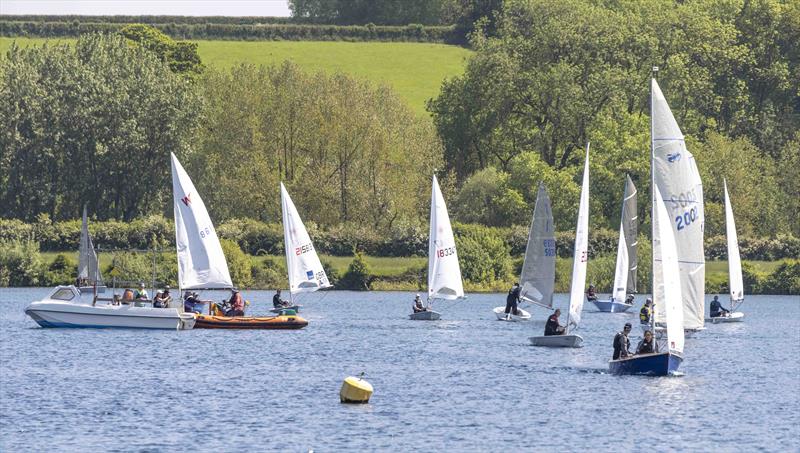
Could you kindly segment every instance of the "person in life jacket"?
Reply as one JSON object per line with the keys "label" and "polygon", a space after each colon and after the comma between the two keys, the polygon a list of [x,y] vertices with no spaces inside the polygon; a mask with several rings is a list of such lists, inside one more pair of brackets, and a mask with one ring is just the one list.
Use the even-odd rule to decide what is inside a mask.
{"label": "person in life jacket", "polygon": [[518,315],[517,305],[519,300],[521,289],[518,282],[517,284],[516,281],[509,291],[507,296],[505,312],[506,316],[506,319],[510,319],[510,314]]}
{"label": "person in life jacket", "polygon": [[597,299],[595,288],[594,284],[590,284],[588,289],[586,293],[587,299],[589,301],[596,301]]}
{"label": "person in life jacket", "polygon": [[416,313],[427,311],[426,307],[425,307],[421,298],[420,294],[416,294],[413,305],[412,306],[413,312]]}
{"label": "person in life jacket", "polygon": [[237,289],[232,289],[232,295],[228,302],[232,307],[225,316],[232,316],[230,317],[240,316],[244,316],[244,301],[241,295]]}
{"label": "person in life jacket", "polygon": [[624,303],[629,305],[633,305],[634,301],[634,295],[632,294],[628,294]]}
{"label": "person in life jacket", "polygon": [[647,298],[645,303],[643,307],[641,308],[639,316],[640,316],[640,323],[644,325],[650,325],[653,311],[653,306],[652,299]]}
{"label": "person in life jacket", "polygon": [[640,354],[653,353],[658,352],[658,348],[656,343],[654,340],[653,335],[651,331],[648,330],[644,332],[644,336],[637,346],[636,354]]}
{"label": "person in life jacket", "polygon": [[558,319],[561,313],[560,309],[556,309],[552,315],[548,317],[545,327],[544,335],[547,336],[557,335],[561,335],[565,333],[565,327],[561,326]]}
{"label": "person in life jacket", "polygon": [[613,361],[621,358],[625,358],[631,355],[629,350],[630,346],[630,342],[628,336],[631,330],[631,323],[626,323],[622,332],[618,332],[615,336],[613,342]]}
{"label": "person in life jacket", "polygon": [[721,304],[718,299],[718,295],[715,295],[711,303],[710,308],[710,317],[714,318],[715,317],[723,317],[728,315],[729,311],[723,308]]}

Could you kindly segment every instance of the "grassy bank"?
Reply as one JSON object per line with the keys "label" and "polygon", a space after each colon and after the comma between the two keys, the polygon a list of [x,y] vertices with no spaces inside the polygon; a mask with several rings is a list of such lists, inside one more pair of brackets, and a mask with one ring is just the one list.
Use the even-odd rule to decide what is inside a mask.
{"label": "grassy bank", "polygon": [[[437,96],[443,79],[463,73],[466,59],[472,51],[460,47],[440,44],[414,43],[364,42],[213,41],[197,41],[199,53],[204,65],[226,68],[243,63],[262,64],[268,65],[290,60],[308,71],[342,72],[380,84],[385,84],[393,88],[412,109],[420,114],[425,114],[425,101]],[[48,40],[41,38],[0,38],[0,53],[4,54],[14,40],[21,46],[40,45]],[[48,41],[73,43],[74,39]]]}

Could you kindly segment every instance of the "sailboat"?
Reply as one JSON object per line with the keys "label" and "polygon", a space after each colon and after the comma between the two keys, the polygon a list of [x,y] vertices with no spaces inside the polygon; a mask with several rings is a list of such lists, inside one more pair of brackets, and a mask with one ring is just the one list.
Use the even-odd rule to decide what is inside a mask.
{"label": "sailboat", "polygon": [[454,236],[445,202],[435,174],[432,181],[432,189],[430,215],[427,305],[426,310],[413,313],[408,316],[410,320],[440,320],[441,314],[432,310],[433,301],[437,299],[452,300],[464,298],[464,293]]}
{"label": "sailboat", "polygon": [[626,175],[626,182],[623,199],[614,284],[611,298],[607,300],[596,299],[592,301],[600,312],[625,312],[633,305],[626,302],[627,291],[636,292],[638,232],[637,191],[629,175]]}
{"label": "sailboat", "polygon": [[[521,301],[538,305],[552,310],[555,281],[555,269],[556,247],[554,232],[554,224],[550,200],[544,184],[540,183],[531,222],[525,254],[519,282],[521,288],[520,293]],[[531,315],[526,311],[518,307],[518,315],[510,314],[509,320],[521,320],[530,319]],[[505,305],[493,309],[498,319],[506,319]]]}
{"label": "sailboat", "polygon": [[678,250],[673,230],[670,225],[672,218],[668,215],[664,200],[657,185],[654,185],[653,227],[653,296],[656,306],[664,307],[666,330],[666,351],[636,355],[609,361],[609,371],[613,374],[638,374],[662,376],[675,372],[683,361],[684,336],[683,317],[685,313],[681,299],[680,270],[678,259]]}
{"label": "sailboat", "polygon": [[[686,147],[683,135],[655,78],[651,78],[651,164],[652,182],[664,197],[668,216],[674,234],[677,247],[681,291],[684,313],[683,324],[686,331],[698,331],[704,329],[705,297],[705,262],[703,238],[704,232],[704,207],[702,182],[694,157]],[[663,306],[655,304],[655,317],[657,322],[663,322],[665,315]]]}
{"label": "sailboat", "polygon": [[729,271],[729,282],[731,310],[724,316],[710,318],[707,320],[713,323],[740,322],[744,320],[744,313],[735,311],[738,306],[744,301],[744,291],[740,256],[736,229],[726,181],[724,179],[724,197],[726,217],[726,229]]}
{"label": "sailboat", "polygon": [[574,248],[573,267],[568,318],[564,333],[560,335],[549,335],[530,337],[531,342],[535,346],[562,347],[580,347],[584,339],[579,335],[569,333],[571,328],[576,329],[580,323],[584,299],[584,289],[586,277],[588,256],[589,184],[589,145],[587,144],[586,156],[584,167]]}
{"label": "sailboat", "polygon": [[282,308],[274,308],[272,312],[280,312],[288,308],[297,311],[300,307],[294,303],[294,295],[303,292],[311,292],[331,286],[308,233],[283,183],[280,184],[284,238],[284,243],[290,294],[290,306]]}
{"label": "sailboat", "polygon": [[[186,290],[231,290],[233,286],[226,259],[212,222],[203,201],[188,175],[174,154],[171,155],[174,215],[179,276],[179,294]],[[196,314],[195,328],[272,329],[298,329],[306,326],[308,322],[292,313],[287,315],[265,317],[227,316]],[[178,300],[178,310],[183,310],[183,304]]]}
{"label": "sailboat", "polygon": [[84,204],[82,217],[81,234],[79,248],[79,257],[77,278],[78,288],[81,292],[96,290],[101,293],[105,291],[106,287],[103,283],[98,257],[93,245],[92,239],[88,229],[87,210]]}

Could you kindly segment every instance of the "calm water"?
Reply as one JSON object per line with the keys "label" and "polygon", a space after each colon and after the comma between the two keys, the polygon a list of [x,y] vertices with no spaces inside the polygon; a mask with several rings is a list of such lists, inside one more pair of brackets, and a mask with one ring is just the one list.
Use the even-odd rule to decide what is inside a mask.
{"label": "calm water", "polygon": [[[605,373],[614,333],[627,321],[636,321],[641,298],[629,314],[600,314],[587,305],[584,315],[585,348],[570,351],[529,347],[528,336],[541,333],[543,323],[512,324],[496,321],[490,309],[505,300],[503,295],[475,294],[465,302],[440,304],[443,320],[436,322],[406,321],[412,299],[408,293],[315,293],[302,299],[310,325],[302,331],[169,331],[41,329],[21,312],[28,302],[46,295],[49,289],[0,289],[0,451],[82,450],[141,451],[287,451],[440,450],[463,451],[641,450],[792,451],[800,449],[800,297],[750,297],[742,309],[747,317],[745,323],[711,326],[697,338],[687,340],[683,376],[661,378],[612,376]],[[369,405],[341,405],[337,398],[343,377],[364,371],[376,390]],[[265,313],[271,292],[247,292],[255,313]],[[558,295],[557,306],[566,307],[566,295]],[[544,319],[544,309],[534,309],[534,316]]]}

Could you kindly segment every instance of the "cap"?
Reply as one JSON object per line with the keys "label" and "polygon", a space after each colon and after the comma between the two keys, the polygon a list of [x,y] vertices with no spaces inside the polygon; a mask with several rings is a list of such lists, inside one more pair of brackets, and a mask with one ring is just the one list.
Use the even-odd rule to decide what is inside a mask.
{"label": "cap", "polygon": [[626,328],[630,328],[632,327],[631,323],[627,323],[623,326]]}

